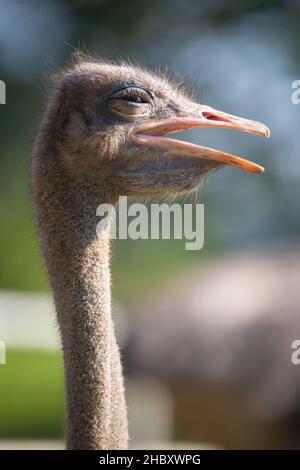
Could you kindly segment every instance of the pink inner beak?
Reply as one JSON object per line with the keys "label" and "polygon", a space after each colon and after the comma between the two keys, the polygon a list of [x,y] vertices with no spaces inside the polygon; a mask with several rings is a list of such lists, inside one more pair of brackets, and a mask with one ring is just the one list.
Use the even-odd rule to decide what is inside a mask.
{"label": "pink inner beak", "polygon": [[227,128],[257,134],[266,137],[270,137],[270,131],[264,124],[235,116],[219,111],[204,105],[195,105],[195,112],[193,116],[189,117],[177,117],[145,123],[135,127],[132,134],[132,138],[135,143],[142,145],[160,147],[166,149],[166,156],[181,156],[214,160],[224,164],[229,164],[235,166],[252,173],[263,173],[264,167],[250,161],[224,152],[178,140],[165,137],[165,135],[193,128],[206,127],[212,127]]}

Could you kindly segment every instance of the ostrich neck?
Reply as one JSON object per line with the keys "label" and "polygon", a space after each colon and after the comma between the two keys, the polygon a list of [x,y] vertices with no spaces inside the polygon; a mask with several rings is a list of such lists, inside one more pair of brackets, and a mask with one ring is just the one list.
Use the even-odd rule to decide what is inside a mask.
{"label": "ostrich neck", "polygon": [[53,291],[62,342],[65,370],[67,413],[67,449],[110,449],[127,448],[127,422],[122,373],[118,348],[116,343],[111,311],[109,252],[109,240],[105,236],[100,239],[96,237],[96,209],[99,204],[110,202],[104,190],[95,192],[87,186],[80,187],[65,173],[58,170],[51,158],[46,157],[42,161],[34,161],[33,182],[36,210],[44,254]]}

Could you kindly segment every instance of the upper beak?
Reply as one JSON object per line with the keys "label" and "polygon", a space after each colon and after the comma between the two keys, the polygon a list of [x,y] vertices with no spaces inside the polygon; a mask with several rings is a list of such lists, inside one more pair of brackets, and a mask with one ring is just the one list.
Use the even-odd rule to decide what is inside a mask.
{"label": "upper beak", "polygon": [[182,156],[214,160],[224,164],[230,164],[254,173],[260,173],[264,171],[263,167],[250,161],[224,152],[201,146],[165,137],[164,136],[168,134],[193,128],[204,127],[214,127],[227,128],[257,134],[266,137],[270,137],[270,131],[264,124],[235,116],[216,110],[208,106],[195,104],[192,112],[190,116],[178,117],[148,122],[137,126],[133,129],[132,138],[134,142],[143,145],[161,147],[165,149],[168,156]]}

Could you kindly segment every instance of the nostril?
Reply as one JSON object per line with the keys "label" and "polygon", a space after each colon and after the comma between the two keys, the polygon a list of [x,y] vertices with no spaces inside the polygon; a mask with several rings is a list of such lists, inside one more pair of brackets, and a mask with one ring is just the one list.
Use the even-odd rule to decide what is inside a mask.
{"label": "nostril", "polygon": [[224,117],[220,115],[205,111],[201,113],[203,114],[202,115],[205,119],[215,121],[227,122],[231,122],[230,119]]}

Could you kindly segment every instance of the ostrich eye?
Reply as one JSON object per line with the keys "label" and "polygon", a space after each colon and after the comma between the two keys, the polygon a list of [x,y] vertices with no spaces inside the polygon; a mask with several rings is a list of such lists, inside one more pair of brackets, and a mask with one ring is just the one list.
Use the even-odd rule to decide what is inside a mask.
{"label": "ostrich eye", "polygon": [[129,97],[125,97],[124,99],[129,102],[140,103],[147,103],[147,101],[144,101],[142,97],[140,96],[127,96]]}
{"label": "ostrich eye", "polygon": [[152,106],[152,96],[145,90],[141,88],[135,87],[128,87],[117,91],[112,94],[108,99],[108,106],[111,111],[115,114],[121,117],[128,119],[133,119],[150,113]]}

